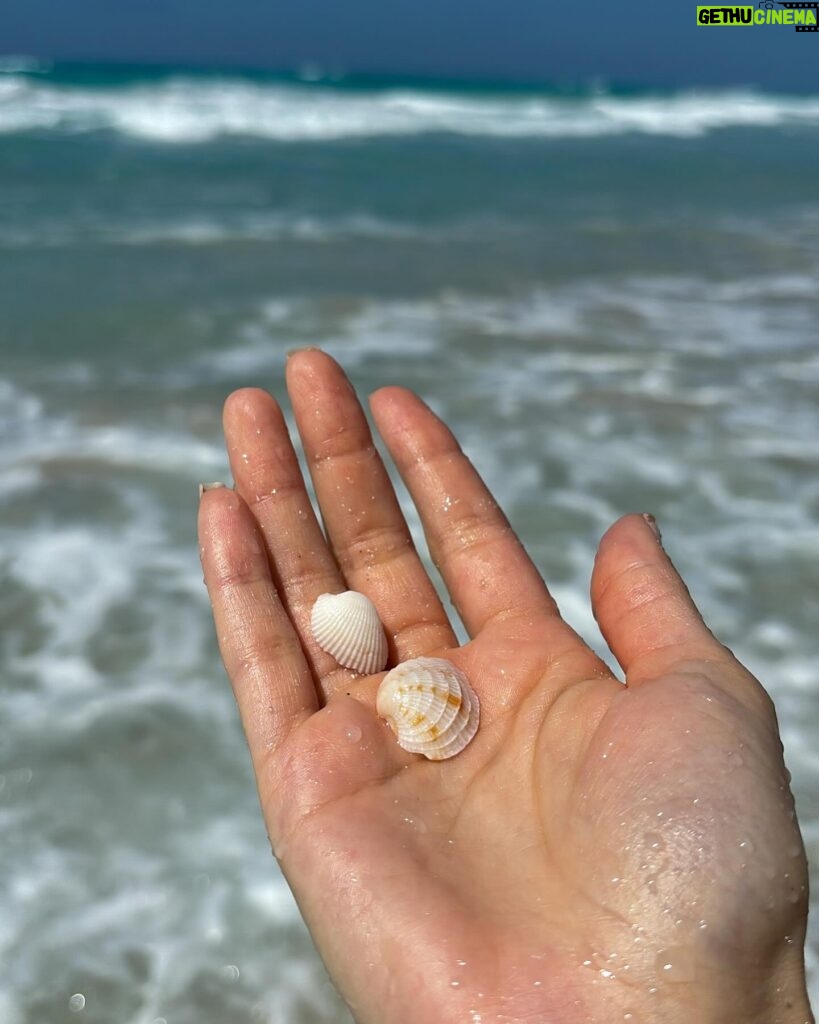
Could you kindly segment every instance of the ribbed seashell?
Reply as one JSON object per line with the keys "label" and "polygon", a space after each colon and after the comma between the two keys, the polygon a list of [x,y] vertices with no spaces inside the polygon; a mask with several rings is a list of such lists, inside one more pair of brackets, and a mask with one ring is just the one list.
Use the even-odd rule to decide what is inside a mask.
{"label": "ribbed seashell", "polygon": [[387,640],[377,611],[371,601],[363,594],[353,591],[349,591],[339,594],[323,594],[316,601],[312,609],[311,622],[312,633],[318,645],[341,665],[363,674],[370,674],[381,671],[386,665],[388,654]]}
{"label": "ribbed seashell", "polygon": [[430,760],[441,760],[454,756],[467,746],[477,731],[480,714],[479,701],[465,674],[449,661],[437,658],[421,657],[403,663],[392,669],[379,686],[376,703],[378,715],[387,720],[402,748],[408,751],[422,754]]}

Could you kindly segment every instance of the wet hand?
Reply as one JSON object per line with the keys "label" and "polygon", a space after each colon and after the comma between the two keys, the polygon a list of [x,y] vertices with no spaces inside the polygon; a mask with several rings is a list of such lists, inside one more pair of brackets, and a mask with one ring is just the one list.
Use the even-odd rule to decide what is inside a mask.
{"label": "wet hand", "polygon": [[[803,966],[807,872],[772,705],[759,684],[709,632],[647,519],[629,514],[603,536],[592,573],[591,607],[626,680],[625,686],[567,624],[503,514],[444,424],[410,391],[386,387],[370,399],[377,427],[419,512],[433,559],[471,639],[462,647],[415,548],[358,401],[339,367],[326,355],[310,349],[290,358],[286,381],[327,536],[310,503],[281,411],[269,394],[251,388],[234,393],[225,406],[225,431],[236,488],[206,491],[198,516],[203,563],[224,662],[236,693],[271,842],[328,969],[360,1024],[654,1022],[797,1022],[809,1020]],[[481,699],[482,723],[474,741],[451,761],[431,762],[404,752],[373,708],[380,675],[356,678],[315,645],[310,629],[310,612],[318,595],[350,589],[368,594],[379,611],[390,642],[390,666],[422,654],[447,658],[464,670]]]}

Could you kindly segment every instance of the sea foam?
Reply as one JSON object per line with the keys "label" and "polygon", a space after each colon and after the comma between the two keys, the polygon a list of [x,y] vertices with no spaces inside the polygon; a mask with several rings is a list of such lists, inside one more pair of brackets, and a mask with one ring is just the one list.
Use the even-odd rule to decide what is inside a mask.
{"label": "sea foam", "polygon": [[750,90],[690,91],[667,95],[619,95],[604,93],[569,98],[541,93],[515,94],[473,94],[402,88],[363,91],[270,81],[261,82],[229,77],[204,80],[179,76],[160,81],[100,87],[60,84],[45,78],[8,74],[0,83],[0,132],[82,132],[108,130],[155,142],[196,144],[224,136],[240,136],[286,143],[430,134],[509,138],[577,138],[636,133],[661,136],[691,137],[724,128],[766,128],[791,125],[819,126],[819,98],[768,95]]}

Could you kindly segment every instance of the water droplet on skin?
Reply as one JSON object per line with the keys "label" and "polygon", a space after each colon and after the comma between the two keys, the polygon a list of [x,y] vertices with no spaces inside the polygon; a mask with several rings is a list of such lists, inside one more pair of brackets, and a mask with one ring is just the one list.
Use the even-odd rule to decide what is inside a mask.
{"label": "water droplet on skin", "polygon": [[81,1012],[86,1006],[86,999],[83,993],[76,993],[70,997],[68,1002],[69,1010],[76,1013]]}
{"label": "water droplet on skin", "polygon": [[728,763],[733,767],[739,767],[744,764],[744,760],[741,754],[738,750],[728,752]]}
{"label": "water droplet on skin", "polygon": [[657,974],[663,981],[673,983],[683,983],[692,981],[695,977],[696,967],[694,959],[691,953],[683,947],[673,947],[659,952],[655,960],[655,969]]}
{"label": "water droplet on skin", "polygon": [[346,739],[352,743],[358,743],[362,737],[362,730],[356,726],[349,726],[346,731]]}
{"label": "water droplet on skin", "polygon": [[658,853],[663,851],[665,848],[665,842],[659,834],[655,832],[649,832],[644,835],[644,840],[651,850]]}
{"label": "water droplet on skin", "polygon": [[450,981],[450,986],[456,988],[460,986],[460,981],[454,979]]}
{"label": "water droplet on skin", "polygon": [[744,840],[740,841],[739,846],[741,850],[746,853],[751,853],[755,850],[752,842],[749,838]]}
{"label": "water droplet on skin", "polygon": [[706,920],[702,919],[698,922],[698,928],[701,930],[706,930],[708,926]]}
{"label": "water droplet on skin", "polygon": [[465,967],[468,963],[464,960],[457,960],[456,962],[457,966],[461,967]]}

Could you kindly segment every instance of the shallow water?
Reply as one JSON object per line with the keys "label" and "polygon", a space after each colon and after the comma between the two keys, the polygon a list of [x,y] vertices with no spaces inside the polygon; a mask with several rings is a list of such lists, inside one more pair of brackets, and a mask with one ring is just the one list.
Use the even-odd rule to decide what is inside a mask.
{"label": "shallow water", "polygon": [[[261,383],[283,399],[282,368],[288,348],[318,343],[342,360],[362,393],[396,380],[420,391],[452,424],[534,555],[570,622],[599,647],[586,596],[593,552],[603,530],[624,511],[653,511],[674,558],[715,631],[767,685],[775,699],[809,854],[819,864],[818,572],[819,568],[819,198],[819,101],[753,96],[494,94],[339,88],[207,77],[0,76],[0,557],[3,569],[0,701],[0,967],[0,1019],[6,1023],[322,1024],[345,1020],[268,848],[233,702],[216,654],[194,534],[197,482],[228,475],[218,424],[221,400],[235,386]],[[819,935],[815,929],[808,955],[815,998],[819,993]]]}

